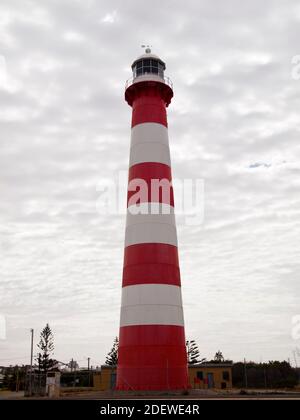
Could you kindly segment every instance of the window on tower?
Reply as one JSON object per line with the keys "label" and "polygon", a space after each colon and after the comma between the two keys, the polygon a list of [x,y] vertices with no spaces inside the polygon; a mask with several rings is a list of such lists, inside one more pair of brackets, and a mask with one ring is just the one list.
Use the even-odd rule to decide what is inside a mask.
{"label": "window on tower", "polygon": [[153,59],[151,61],[151,72],[155,74],[158,74],[158,61]]}
{"label": "window on tower", "polygon": [[138,61],[133,68],[133,76],[134,78],[145,74],[154,74],[158,75],[163,78],[164,76],[164,67],[163,63],[158,60],[154,59],[149,59],[145,58]]}
{"label": "window on tower", "polygon": [[136,69],[136,76],[138,76],[143,74],[143,64],[141,60],[140,63],[139,61],[135,67]]}
{"label": "window on tower", "polygon": [[143,73],[146,74],[150,73],[151,71],[151,60],[149,59],[144,59],[143,62],[143,71],[144,69]]}
{"label": "window on tower", "polygon": [[164,75],[164,66],[160,63],[158,63],[158,73],[160,77],[163,77]]}

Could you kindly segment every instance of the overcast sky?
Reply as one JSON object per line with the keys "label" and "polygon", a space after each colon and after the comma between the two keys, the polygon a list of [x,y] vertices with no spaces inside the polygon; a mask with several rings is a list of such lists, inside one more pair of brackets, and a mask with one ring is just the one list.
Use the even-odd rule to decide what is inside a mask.
{"label": "overcast sky", "polygon": [[227,358],[261,360],[293,358],[293,349],[300,346],[291,336],[292,317],[300,313],[300,177],[300,112],[300,81],[292,78],[291,58],[299,53],[300,1],[222,0],[173,1],[169,0],[145,2],[134,0],[0,0],[0,314],[7,322],[7,339],[0,341],[0,364],[30,362],[30,327],[35,329],[36,336],[48,321],[55,335],[55,358],[68,362],[72,357],[85,366],[89,356],[93,366],[103,363],[114,338],[118,334],[125,219],[124,215],[101,215],[97,213],[98,185],[114,178],[119,170],[127,170],[129,150],[131,110],[124,100],[124,83],[131,75],[131,62],[142,53],[141,43],[152,43],[154,52],[167,62],[167,72],[174,84],[174,99],[168,110],[173,176],[177,178],[199,178],[205,181],[205,219],[201,226],[188,226],[178,217],[178,233],[187,338],[197,340],[203,357],[211,358],[219,348]]}

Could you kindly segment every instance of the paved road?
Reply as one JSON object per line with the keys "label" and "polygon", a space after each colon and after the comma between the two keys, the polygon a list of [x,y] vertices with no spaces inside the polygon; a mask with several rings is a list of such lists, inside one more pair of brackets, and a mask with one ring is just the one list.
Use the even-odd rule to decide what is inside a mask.
{"label": "paved road", "polygon": [[294,400],[300,400],[300,393],[292,392],[272,393],[274,394],[265,393],[249,395],[241,395],[237,392],[233,393],[222,394],[214,392],[191,393],[188,395],[149,395],[145,396],[133,395],[120,395],[120,393],[110,394],[112,393],[94,391],[88,393],[82,392],[76,395],[72,394],[62,396],[60,399],[70,400],[75,399],[82,399],[99,400],[108,399],[135,400],[139,399],[154,400],[258,400],[275,400],[279,399]]}
{"label": "paved road", "polygon": [[[99,400],[110,399],[135,400],[139,399],[154,400],[276,400],[280,399],[289,400],[300,400],[300,393],[281,393],[252,395],[241,395],[236,393],[232,394],[221,395],[216,393],[203,394],[192,395],[194,394],[186,395],[146,395],[148,396],[128,395],[123,396],[110,394],[103,392],[84,392],[61,396],[60,400],[78,400],[82,399],[87,400]],[[0,400],[17,400],[24,399],[24,392],[16,392],[2,391],[0,394]],[[49,399],[44,397],[38,397],[32,399]]]}

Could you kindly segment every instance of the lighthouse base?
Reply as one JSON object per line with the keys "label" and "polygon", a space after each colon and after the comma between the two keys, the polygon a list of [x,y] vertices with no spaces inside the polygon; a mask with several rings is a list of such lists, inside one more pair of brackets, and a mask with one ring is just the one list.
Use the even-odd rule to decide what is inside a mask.
{"label": "lighthouse base", "polygon": [[124,391],[163,391],[184,390],[188,389],[188,374],[184,333],[183,327],[167,325],[144,325],[142,326],[129,326],[120,328],[119,354],[116,389]]}

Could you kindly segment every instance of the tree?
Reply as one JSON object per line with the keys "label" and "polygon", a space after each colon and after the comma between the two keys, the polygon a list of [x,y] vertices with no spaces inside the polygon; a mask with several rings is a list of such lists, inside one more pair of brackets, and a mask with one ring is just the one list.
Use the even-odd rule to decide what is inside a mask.
{"label": "tree", "polygon": [[224,362],[225,359],[224,358],[223,353],[219,350],[218,350],[215,355],[214,357],[214,361],[218,363],[220,363]]}
{"label": "tree", "polygon": [[47,323],[43,330],[41,331],[40,336],[40,341],[37,347],[41,350],[37,355],[36,359],[38,363],[38,367],[39,373],[46,373],[50,370],[54,368],[57,363],[58,362],[50,357],[54,350],[54,340],[52,331],[48,323]]}
{"label": "tree", "polygon": [[21,366],[15,365],[17,366],[10,366],[4,369],[3,387],[12,391],[17,391],[24,390],[25,372],[25,365]]}
{"label": "tree", "polygon": [[112,348],[108,354],[105,361],[106,365],[113,366],[117,365],[118,361],[118,352],[119,342],[118,337],[115,337],[115,339],[113,343],[113,347]]}
{"label": "tree", "polygon": [[[247,384],[249,388],[285,388],[287,387],[292,388],[298,384],[297,370],[291,367],[289,363],[285,361],[282,362],[278,361],[270,361],[267,363],[256,363],[251,361],[246,363],[247,375]],[[245,386],[245,362],[238,362],[233,365],[232,377],[233,379],[233,387],[241,388]]]}
{"label": "tree", "polygon": [[71,370],[71,372],[76,371],[78,368],[79,370],[79,364],[77,363],[78,362],[72,359],[68,364],[68,366]]}
{"label": "tree", "polygon": [[195,341],[196,340],[189,340],[191,341],[186,341],[186,347],[188,364],[192,364],[201,363],[205,361],[206,359],[204,358],[199,360],[200,353],[198,347],[198,346]]}

